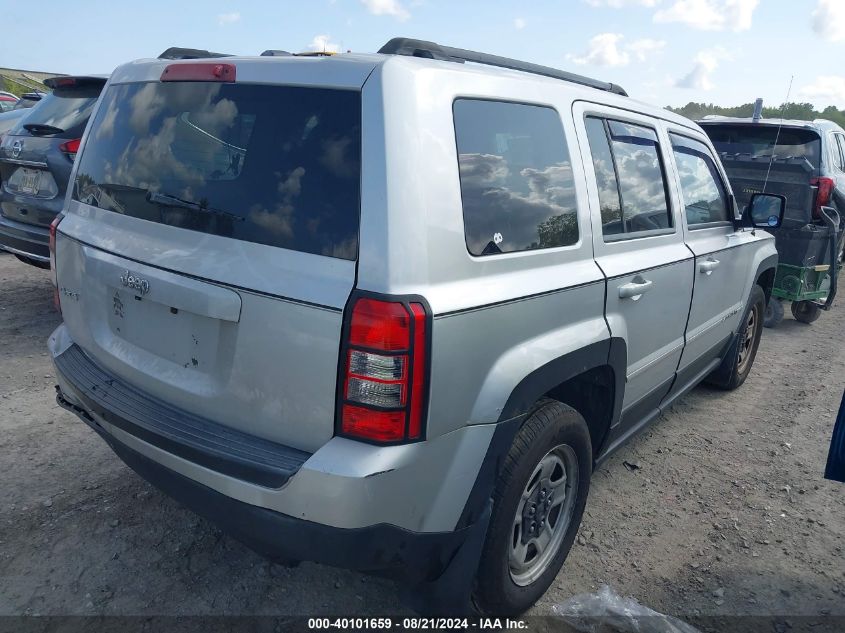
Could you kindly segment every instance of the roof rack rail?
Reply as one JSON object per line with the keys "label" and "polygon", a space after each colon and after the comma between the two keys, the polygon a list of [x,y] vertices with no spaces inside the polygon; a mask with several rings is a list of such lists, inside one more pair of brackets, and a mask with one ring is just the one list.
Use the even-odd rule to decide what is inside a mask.
{"label": "roof rack rail", "polygon": [[409,38],[392,38],[377,52],[383,54],[401,55],[461,63],[470,62],[521,71],[566,81],[628,97],[627,93],[621,86],[553,68],[536,64],[480,52],[440,45],[433,42]]}
{"label": "roof rack rail", "polygon": [[179,47],[170,47],[158,56],[158,59],[179,60],[228,57],[232,54],[218,53],[200,49],[185,48]]}

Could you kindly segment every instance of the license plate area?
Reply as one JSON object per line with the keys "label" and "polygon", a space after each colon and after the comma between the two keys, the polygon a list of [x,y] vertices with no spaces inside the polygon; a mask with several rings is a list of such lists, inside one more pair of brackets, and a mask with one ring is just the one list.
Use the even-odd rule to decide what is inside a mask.
{"label": "license plate area", "polygon": [[114,337],[187,369],[208,373],[212,372],[220,334],[220,321],[156,302],[125,289],[108,286],[111,301],[107,307],[108,323]]}
{"label": "license plate area", "polygon": [[19,168],[21,172],[19,188],[21,193],[29,195],[37,195],[40,187],[41,171],[36,169]]}

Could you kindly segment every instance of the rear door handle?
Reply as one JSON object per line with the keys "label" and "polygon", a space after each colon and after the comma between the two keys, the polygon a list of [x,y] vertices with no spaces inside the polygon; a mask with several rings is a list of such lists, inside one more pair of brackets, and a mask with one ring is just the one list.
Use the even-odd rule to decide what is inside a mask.
{"label": "rear door handle", "polygon": [[699,264],[699,272],[704,274],[709,275],[719,266],[720,262],[721,261],[711,258]]}
{"label": "rear door handle", "polygon": [[618,290],[619,297],[623,299],[629,298],[635,301],[639,299],[643,294],[649,291],[653,283],[651,280],[646,280],[639,277],[632,282],[620,286]]}

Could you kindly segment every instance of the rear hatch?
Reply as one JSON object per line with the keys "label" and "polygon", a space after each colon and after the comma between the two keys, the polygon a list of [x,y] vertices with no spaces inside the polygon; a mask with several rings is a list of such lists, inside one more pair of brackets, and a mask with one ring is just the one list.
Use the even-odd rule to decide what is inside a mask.
{"label": "rear hatch", "polygon": [[811,179],[820,176],[821,140],[817,132],[811,129],[755,123],[725,123],[715,124],[702,122],[702,127],[714,143],[728,176],[740,208],[744,208],[748,204],[753,193],[764,191],[787,196],[787,208],[784,225],[803,225],[811,221],[812,212],[816,191]]}
{"label": "rear hatch", "polygon": [[176,63],[179,81],[160,81],[165,63],[134,64],[117,71],[103,96],[82,148],[67,216],[60,223],[56,257],[63,316],[73,340],[99,365],[146,394],[210,420],[306,451],[314,451],[333,436],[335,392],[343,308],[355,282],[360,203],[361,87],[373,66],[328,59],[244,60],[229,58],[225,64],[239,81],[214,81],[208,62]]}
{"label": "rear hatch", "polygon": [[77,146],[106,79],[99,77],[61,77],[47,80],[53,90],[38,101],[36,106],[26,112],[10,130],[0,145],[0,178],[3,190],[0,214],[15,221],[47,227],[62,208]]}

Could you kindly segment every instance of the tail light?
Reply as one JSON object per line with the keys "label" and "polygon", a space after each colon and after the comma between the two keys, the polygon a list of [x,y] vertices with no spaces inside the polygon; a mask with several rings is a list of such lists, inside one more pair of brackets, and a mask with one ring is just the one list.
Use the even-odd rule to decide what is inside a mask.
{"label": "tail light", "polygon": [[75,160],[76,155],[78,151],[80,145],[81,139],[73,139],[61,144],[59,148],[71,161]]}
{"label": "tail light", "polygon": [[821,207],[830,205],[833,191],[835,187],[835,180],[825,177],[811,178],[811,185],[817,188],[815,203],[813,207],[813,219],[821,219]]}
{"label": "tail light", "polygon": [[379,443],[398,443],[422,439],[427,390],[428,361],[427,357],[430,326],[426,307],[420,302],[359,297],[355,300],[344,330],[339,387],[339,434],[350,438]]}
{"label": "tail light", "polygon": [[64,216],[59,213],[50,224],[49,235],[49,249],[50,255],[51,277],[52,284],[54,288],[54,306],[61,315],[61,310],[57,279],[56,258],[56,236],[57,228]]}

